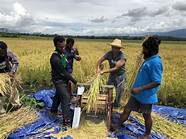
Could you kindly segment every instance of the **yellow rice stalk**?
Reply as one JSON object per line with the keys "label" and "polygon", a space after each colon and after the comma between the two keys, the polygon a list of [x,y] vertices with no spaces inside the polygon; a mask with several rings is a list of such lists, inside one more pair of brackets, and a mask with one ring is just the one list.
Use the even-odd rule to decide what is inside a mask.
{"label": "yellow rice stalk", "polygon": [[127,84],[125,88],[125,93],[123,101],[124,99],[124,103],[126,103],[129,97],[131,92],[130,92],[134,83],[135,80],[138,72],[143,62],[143,54],[141,53],[139,53],[136,58],[136,61],[134,65],[133,66],[131,75],[129,76]]}
{"label": "yellow rice stalk", "polygon": [[9,94],[13,91],[18,91],[19,88],[21,88],[20,83],[20,79],[16,77],[14,79],[7,74],[3,73],[1,74],[0,75],[0,94],[3,96],[11,95]]}
{"label": "yellow rice stalk", "polygon": [[6,136],[17,129],[22,127],[27,124],[34,122],[37,118],[37,115],[35,111],[27,107],[23,107],[25,108],[20,108],[20,109],[11,113],[5,114],[0,116],[0,139],[6,138]]}
{"label": "yellow rice stalk", "polygon": [[7,74],[0,74],[0,94],[4,96],[5,96],[6,93],[7,95],[7,90],[10,90],[11,80],[10,76]]}
{"label": "yellow rice stalk", "polygon": [[98,75],[94,80],[90,87],[88,94],[88,98],[87,103],[85,107],[87,113],[92,112],[90,111],[94,111],[96,114],[97,110],[97,101],[98,95],[100,91],[100,89],[104,82],[103,83],[103,79],[101,75]]}
{"label": "yellow rice stalk", "polygon": [[112,98],[113,96],[112,100],[114,104],[114,102],[116,97],[116,88],[114,86],[113,91]]}
{"label": "yellow rice stalk", "polygon": [[[162,134],[167,138],[170,139],[185,139],[186,137],[186,128],[179,124],[177,124],[166,119],[167,118],[162,117],[157,114],[153,112],[152,111],[153,124],[153,130]],[[132,115],[138,119],[141,123],[144,123],[144,119],[142,115],[138,113],[134,112],[136,113],[132,113]]]}
{"label": "yellow rice stalk", "polygon": [[75,139],[107,139],[107,129],[105,125],[104,118],[99,116],[100,117],[92,118],[88,118],[86,115],[82,114],[81,118],[80,127],[77,129],[68,129],[68,130],[64,132],[65,131],[62,131],[57,134],[51,135],[54,137],[58,139],[64,138],[65,137],[69,135]]}

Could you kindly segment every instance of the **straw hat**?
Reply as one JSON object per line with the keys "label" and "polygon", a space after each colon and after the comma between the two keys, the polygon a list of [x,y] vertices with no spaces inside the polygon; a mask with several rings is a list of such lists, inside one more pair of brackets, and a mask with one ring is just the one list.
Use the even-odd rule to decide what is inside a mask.
{"label": "straw hat", "polygon": [[114,39],[112,43],[109,44],[112,46],[119,47],[120,48],[124,48],[124,46],[122,46],[122,43],[120,39]]}

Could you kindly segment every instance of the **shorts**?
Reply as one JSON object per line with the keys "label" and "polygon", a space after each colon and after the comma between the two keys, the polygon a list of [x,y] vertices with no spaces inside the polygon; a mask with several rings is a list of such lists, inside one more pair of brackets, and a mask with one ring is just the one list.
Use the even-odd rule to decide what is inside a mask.
{"label": "shorts", "polygon": [[128,102],[125,106],[126,111],[127,110],[134,111],[141,113],[151,113],[152,109],[152,104],[143,104],[138,101],[133,97],[131,96]]}

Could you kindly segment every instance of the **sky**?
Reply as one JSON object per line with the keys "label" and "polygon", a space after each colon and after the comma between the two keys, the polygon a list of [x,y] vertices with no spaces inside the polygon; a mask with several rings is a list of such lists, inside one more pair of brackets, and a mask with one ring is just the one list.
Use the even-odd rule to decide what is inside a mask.
{"label": "sky", "polygon": [[39,33],[71,35],[122,35],[135,34],[147,32],[162,32],[185,28],[186,28],[186,0],[0,0],[0,28],[6,28],[10,30],[21,32],[34,33]]}

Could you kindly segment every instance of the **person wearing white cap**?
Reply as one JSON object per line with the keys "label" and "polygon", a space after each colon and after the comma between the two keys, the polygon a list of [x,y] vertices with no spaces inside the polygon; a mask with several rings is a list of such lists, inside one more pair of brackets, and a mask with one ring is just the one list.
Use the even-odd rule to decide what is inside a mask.
{"label": "person wearing white cap", "polygon": [[[109,51],[103,56],[98,60],[97,65],[97,73],[99,74],[110,73],[107,85],[114,85],[116,89],[116,98],[114,103],[114,107],[120,107],[120,102],[122,97],[124,93],[125,74],[125,68],[126,58],[125,54],[121,51],[121,48],[124,48],[120,39],[114,39],[112,43],[110,43],[111,47],[111,50]],[[111,69],[102,70],[101,67],[102,63],[106,60],[108,60],[110,68]]]}

